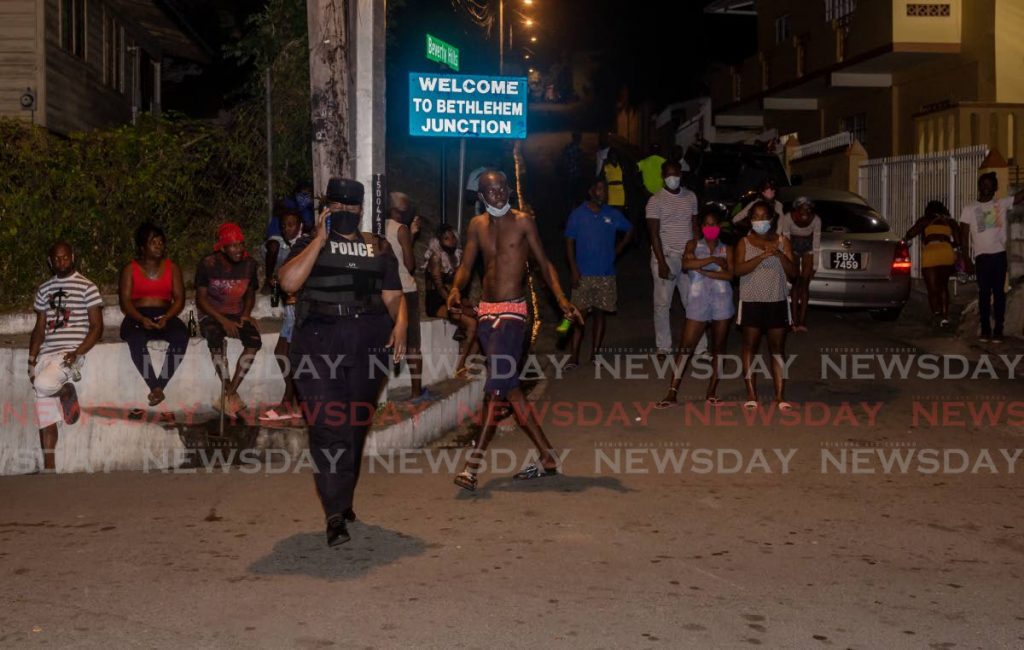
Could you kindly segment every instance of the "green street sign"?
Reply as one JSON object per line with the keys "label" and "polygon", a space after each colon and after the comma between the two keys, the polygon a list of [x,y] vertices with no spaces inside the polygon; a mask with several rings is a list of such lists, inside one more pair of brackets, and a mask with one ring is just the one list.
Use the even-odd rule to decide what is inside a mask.
{"label": "green street sign", "polygon": [[455,71],[459,71],[459,49],[427,33],[426,38],[426,59],[448,66]]}

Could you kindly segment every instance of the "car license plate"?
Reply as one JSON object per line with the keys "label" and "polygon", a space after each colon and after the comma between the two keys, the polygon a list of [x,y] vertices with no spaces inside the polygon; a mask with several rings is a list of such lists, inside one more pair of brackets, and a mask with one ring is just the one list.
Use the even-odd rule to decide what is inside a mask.
{"label": "car license plate", "polygon": [[861,253],[857,252],[839,251],[831,251],[831,268],[837,270],[862,270],[863,268],[861,261]]}

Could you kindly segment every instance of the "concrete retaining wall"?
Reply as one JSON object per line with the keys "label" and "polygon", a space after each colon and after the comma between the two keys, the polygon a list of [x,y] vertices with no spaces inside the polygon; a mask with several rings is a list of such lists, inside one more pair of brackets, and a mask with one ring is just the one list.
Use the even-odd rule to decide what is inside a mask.
{"label": "concrete retaining wall", "polygon": [[[62,425],[56,459],[58,471],[86,471],[90,469],[141,469],[148,453],[157,455],[183,447],[176,433],[167,433],[161,426],[90,414],[95,409],[125,413],[133,407],[146,408],[147,388],[132,363],[125,343],[99,343],[86,357],[81,381],[76,385],[84,412],[81,422],[71,426]],[[26,458],[41,458],[32,389],[27,377],[27,348],[0,348],[0,475],[33,471]],[[185,360],[166,389],[167,400],[156,409],[182,414],[208,412],[220,389],[204,340],[192,339]],[[388,447],[413,447],[423,444],[454,425],[456,416],[453,397],[435,404],[414,423],[400,423],[381,431],[381,443]],[[421,322],[425,384],[449,378],[458,352],[458,343],[451,339],[456,328],[446,321],[430,319]],[[263,333],[263,347],[239,392],[249,406],[277,403],[283,393],[282,377],[272,354],[278,333]],[[459,392],[471,407],[477,405],[482,397],[482,382],[473,382]],[[408,369],[403,363],[400,375],[390,378],[385,392],[409,385]],[[166,345],[152,343],[154,364],[159,368]],[[16,328],[22,317],[11,314],[0,322],[3,327]],[[232,362],[241,351],[238,341],[228,340],[228,354]],[[120,324],[120,312],[108,323]],[[269,301],[260,301],[267,304],[263,316],[269,316]]]}

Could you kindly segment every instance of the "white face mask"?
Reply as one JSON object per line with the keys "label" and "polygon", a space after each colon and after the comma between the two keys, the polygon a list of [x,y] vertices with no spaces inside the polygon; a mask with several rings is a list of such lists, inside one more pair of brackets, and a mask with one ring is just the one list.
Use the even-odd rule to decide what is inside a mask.
{"label": "white face mask", "polygon": [[772,225],[770,220],[760,220],[756,221],[752,221],[751,224],[752,228],[757,234],[762,235],[767,234],[770,230]]}
{"label": "white face mask", "polygon": [[665,178],[665,185],[668,189],[673,191],[679,188],[681,183],[681,177],[677,176],[669,176]]}
{"label": "white face mask", "polygon": [[499,208],[486,204],[486,210],[491,216],[498,217],[502,217],[508,213],[511,209],[511,204],[507,202],[504,206]]}

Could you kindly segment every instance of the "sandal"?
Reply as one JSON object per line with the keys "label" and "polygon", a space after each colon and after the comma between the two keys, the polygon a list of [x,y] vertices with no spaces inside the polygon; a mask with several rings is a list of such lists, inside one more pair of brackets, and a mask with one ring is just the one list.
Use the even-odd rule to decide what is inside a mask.
{"label": "sandal", "polygon": [[783,411],[784,412],[788,411],[793,410],[794,406],[790,403],[786,401],[782,401],[777,403],[777,407],[779,411]]}
{"label": "sandal", "polygon": [[749,400],[743,404],[743,408],[750,410],[753,410],[759,408],[759,403],[755,400]]}
{"label": "sandal", "polygon": [[707,404],[714,406],[722,405],[725,402],[716,396],[711,396],[706,398]]}
{"label": "sandal", "polygon": [[457,475],[454,480],[454,484],[463,489],[472,492],[476,490],[477,484],[477,478],[476,474],[466,470]]}
{"label": "sandal", "polygon": [[512,477],[515,480],[532,480],[534,479],[559,475],[558,469],[549,469],[537,464],[532,464]]}
{"label": "sandal", "polygon": [[152,406],[156,406],[166,400],[166,396],[162,391],[157,395],[153,394],[157,391],[152,391],[148,396],[148,405],[152,407]]}
{"label": "sandal", "polygon": [[278,410],[271,408],[260,415],[258,419],[261,421],[268,421],[272,422],[277,421],[281,421],[293,419],[293,415],[283,409],[279,412]]}
{"label": "sandal", "polygon": [[[653,408],[660,410],[672,408],[678,405],[676,401],[671,401],[664,399],[655,404]],[[669,392],[674,395],[678,394],[678,389],[670,387]]]}
{"label": "sandal", "polygon": [[142,420],[146,413],[147,412],[140,408],[134,408],[129,411],[128,415],[128,419],[132,421],[137,421]]}

